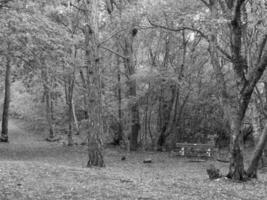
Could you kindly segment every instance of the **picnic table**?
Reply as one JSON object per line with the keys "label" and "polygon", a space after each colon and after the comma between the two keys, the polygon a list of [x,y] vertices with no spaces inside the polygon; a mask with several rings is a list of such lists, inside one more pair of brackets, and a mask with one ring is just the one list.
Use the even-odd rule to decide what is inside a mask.
{"label": "picnic table", "polygon": [[214,157],[216,151],[215,144],[211,144],[193,143],[176,143],[176,153],[177,151],[179,156],[194,157],[209,158],[213,158],[213,155]]}

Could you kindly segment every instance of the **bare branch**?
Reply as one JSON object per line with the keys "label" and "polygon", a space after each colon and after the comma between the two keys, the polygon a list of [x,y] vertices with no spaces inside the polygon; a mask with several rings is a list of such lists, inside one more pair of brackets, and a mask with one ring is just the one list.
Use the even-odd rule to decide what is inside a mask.
{"label": "bare branch", "polygon": [[244,90],[242,91],[242,95],[245,97],[250,96],[252,93],[257,83],[262,76],[267,66],[267,50],[265,47],[265,49],[259,63],[257,64],[253,70],[249,73],[247,81]]}
{"label": "bare branch", "polygon": [[124,59],[128,59],[130,58],[126,57],[123,55],[113,50],[108,48],[109,47],[101,46],[99,47],[106,50],[107,50],[116,55]]}
{"label": "bare branch", "polygon": [[117,31],[113,33],[107,38],[100,42],[99,42],[98,46],[99,46],[111,39],[120,33],[128,29],[123,29],[118,31]]}
{"label": "bare branch", "polygon": [[208,40],[208,37],[201,31],[197,29],[190,27],[185,27],[185,26],[177,28],[173,28],[165,26],[164,26],[157,24],[154,23],[148,18],[149,23],[153,26],[156,27],[164,29],[171,31],[178,32],[185,30],[190,30],[190,31],[198,33],[199,35]]}
{"label": "bare branch", "polygon": [[[171,31],[178,32],[182,31],[187,30],[197,33],[202,37],[208,41],[209,43],[209,39],[207,35],[206,35],[201,31],[192,27],[185,27],[173,28],[165,26],[159,25],[154,23],[149,19],[148,18],[149,23],[153,26],[159,28]],[[226,58],[232,62],[232,60],[233,60],[231,55],[229,54],[224,50],[217,44],[216,47]]]}
{"label": "bare branch", "polygon": [[87,12],[89,11],[86,9],[84,9],[75,5],[72,3],[70,3],[70,7],[71,6],[75,8],[80,11]]}
{"label": "bare branch", "polygon": [[231,55],[229,54],[224,50],[217,44],[216,47],[228,60],[232,62],[233,60]]}
{"label": "bare branch", "polygon": [[200,0],[201,2],[205,4],[205,6],[210,7],[210,4],[205,0]]}
{"label": "bare branch", "polygon": [[229,9],[225,0],[219,0],[219,3],[224,15],[225,15],[226,18],[229,19],[231,18],[231,13]]}

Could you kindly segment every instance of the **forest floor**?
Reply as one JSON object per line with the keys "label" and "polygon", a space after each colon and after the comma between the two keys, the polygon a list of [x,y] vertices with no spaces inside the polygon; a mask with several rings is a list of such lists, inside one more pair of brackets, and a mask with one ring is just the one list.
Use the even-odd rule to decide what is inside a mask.
{"label": "forest floor", "polygon": [[[209,180],[206,173],[206,167],[212,163],[226,173],[228,164],[211,161],[203,162],[192,162],[188,159],[184,159],[172,156],[168,153],[154,153],[146,152],[126,153],[118,149],[112,148],[105,149],[105,157],[106,167],[101,169],[97,168],[86,168],[86,147],[80,146],[66,147],[59,143],[50,143],[46,142],[41,134],[31,132],[24,130],[24,124],[19,121],[11,120],[10,127],[10,144],[0,143],[0,200],[65,200],[114,199],[114,200],[127,199],[152,200],[156,199],[169,200],[173,199],[178,200],[260,200],[267,199],[267,170],[261,170],[259,174],[259,180],[255,180],[244,183],[233,182],[224,178],[212,181]],[[150,157],[153,161],[151,164],[144,164],[143,160]],[[121,161],[121,156],[126,156],[126,161]]]}

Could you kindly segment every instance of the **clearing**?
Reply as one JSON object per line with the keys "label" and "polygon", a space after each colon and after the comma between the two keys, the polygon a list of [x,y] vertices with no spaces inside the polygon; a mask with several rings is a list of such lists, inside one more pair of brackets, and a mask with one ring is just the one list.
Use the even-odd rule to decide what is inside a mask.
{"label": "clearing", "polygon": [[[140,152],[127,154],[119,149],[112,148],[106,149],[105,156],[106,167],[102,169],[94,168],[86,168],[86,148],[81,146],[66,147],[59,143],[51,143],[45,142],[42,136],[25,130],[24,125],[21,121],[15,120],[10,120],[10,144],[0,143],[0,200],[57,200],[61,199],[78,200],[103,199],[145,199],[153,200],[157,199],[194,200],[260,200],[267,199],[267,173],[261,170],[259,174],[259,180],[255,180],[244,183],[235,183],[225,179],[221,179],[213,181],[209,180],[206,173],[206,167],[213,161],[203,162],[189,162],[189,160],[170,156],[170,153],[158,153]],[[216,162],[215,165],[225,173],[229,164]],[[142,160],[149,157],[153,160],[153,164],[144,164]],[[122,155],[126,155],[126,161],[121,161]]]}

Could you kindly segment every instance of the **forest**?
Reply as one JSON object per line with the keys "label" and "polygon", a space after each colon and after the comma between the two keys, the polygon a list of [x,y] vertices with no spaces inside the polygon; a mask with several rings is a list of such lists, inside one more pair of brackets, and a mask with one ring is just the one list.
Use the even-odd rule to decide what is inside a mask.
{"label": "forest", "polygon": [[0,118],[1,122],[0,149],[0,200],[93,199],[235,199],[261,200],[267,198],[267,77],[265,71],[267,64],[267,0],[0,0]]}

